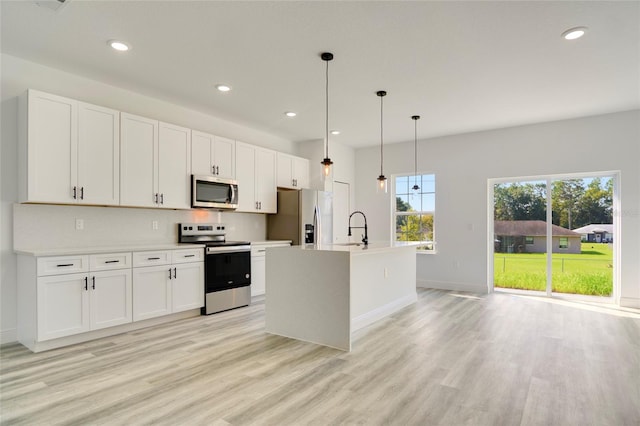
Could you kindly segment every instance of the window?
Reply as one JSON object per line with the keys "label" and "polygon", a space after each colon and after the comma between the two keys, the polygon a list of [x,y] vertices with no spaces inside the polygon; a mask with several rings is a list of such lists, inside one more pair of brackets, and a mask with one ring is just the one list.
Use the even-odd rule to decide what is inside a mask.
{"label": "window", "polygon": [[[435,246],[434,233],[435,193],[435,174],[412,175],[398,175],[394,177],[394,183],[395,201],[393,218],[395,241],[420,242],[418,250],[433,251]],[[417,184],[419,188],[418,190],[411,189]]]}
{"label": "window", "polygon": [[534,237],[532,236],[526,236],[525,239],[525,244],[528,245],[533,245],[534,243]]}
{"label": "window", "polygon": [[559,248],[562,249],[567,249],[569,246],[568,237],[559,237]]}

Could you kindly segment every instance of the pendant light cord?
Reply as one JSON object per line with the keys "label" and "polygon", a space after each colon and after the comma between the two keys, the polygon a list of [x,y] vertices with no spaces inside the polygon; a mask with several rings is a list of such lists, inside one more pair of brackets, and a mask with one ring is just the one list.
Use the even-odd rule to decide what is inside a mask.
{"label": "pendant light cord", "polygon": [[414,119],[414,172],[416,180],[417,180],[417,119]]}
{"label": "pendant light cord", "polygon": [[328,131],[328,125],[329,103],[329,61],[326,61],[326,98],[325,131],[325,135],[326,153],[325,158],[329,158],[328,150],[329,146]]}
{"label": "pendant light cord", "polygon": [[383,176],[383,96],[380,96],[381,102],[381,110],[380,108],[381,114],[380,126],[381,144],[380,152],[381,164],[380,175]]}

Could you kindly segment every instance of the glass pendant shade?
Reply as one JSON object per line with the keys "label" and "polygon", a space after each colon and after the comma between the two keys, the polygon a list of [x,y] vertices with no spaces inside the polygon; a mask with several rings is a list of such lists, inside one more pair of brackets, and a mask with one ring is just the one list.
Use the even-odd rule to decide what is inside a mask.
{"label": "glass pendant shade", "polygon": [[332,168],[333,163],[330,158],[326,158],[320,163],[321,165],[321,170],[322,176],[324,180],[333,179],[333,166]]}
{"label": "glass pendant shade", "polygon": [[388,180],[387,179],[384,175],[380,175],[377,179],[376,192],[378,193],[382,193],[386,194],[388,189],[388,185],[387,184]]}

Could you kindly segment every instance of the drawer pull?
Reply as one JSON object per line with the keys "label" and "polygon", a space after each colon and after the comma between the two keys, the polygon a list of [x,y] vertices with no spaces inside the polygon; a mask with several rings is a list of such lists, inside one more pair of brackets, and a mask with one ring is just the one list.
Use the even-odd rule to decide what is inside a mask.
{"label": "drawer pull", "polygon": [[160,257],[150,257],[148,258],[146,259],[148,260],[160,260]]}
{"label": "drawer pull", "polygon": [[73,266],[73,264],[58,264],[57,267],[66,267]]}
{"label": "drawer pull", "polygon": [[185,258],[195,257],[195,254],[191,254],[189,255],[184,255]]}
{"label": "drawer pull", "polygon": [[262,250],[258,250],[258,252],[266,252],[266,249],[260,249]]}
{"label": "drawer pull", "polygon": [[108,260],[110,261],[105,261],[105,264],[117,263],[121,262],[118,260]]}

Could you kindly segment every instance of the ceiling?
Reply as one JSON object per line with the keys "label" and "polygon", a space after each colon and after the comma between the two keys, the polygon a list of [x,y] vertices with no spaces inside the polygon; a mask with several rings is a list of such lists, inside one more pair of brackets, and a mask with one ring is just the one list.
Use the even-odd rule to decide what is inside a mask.
{"label": "ceiling", "polygon": [[[56,12],[30,1],[1,1],[1,49],[6,53],[192,108],[296,142],[325,137],[325,65],[319,54],[327,50],[336,56],[329,66],[330,86],[329,127],[342,133],[329,139],[355,147],[380,144],[380,100],[375,91],[384,90],[384,143],[414,140],[413,115],[420,115],[418,134],[419,139],[640,108],[640,2],[554,1],[513,2],[293,1],[101,1],[71,0]],[[561,32],[576,25],[590,28],[583,38],[573,41],[562,40]],[[106,45],[110,39],[121,39],[133,47],[128,53],[116,52]],[[232,86],[232,92],[221,93],[213,88],[218,82]],[[299,113],[295,118],[284,117],[285,110]]]}

